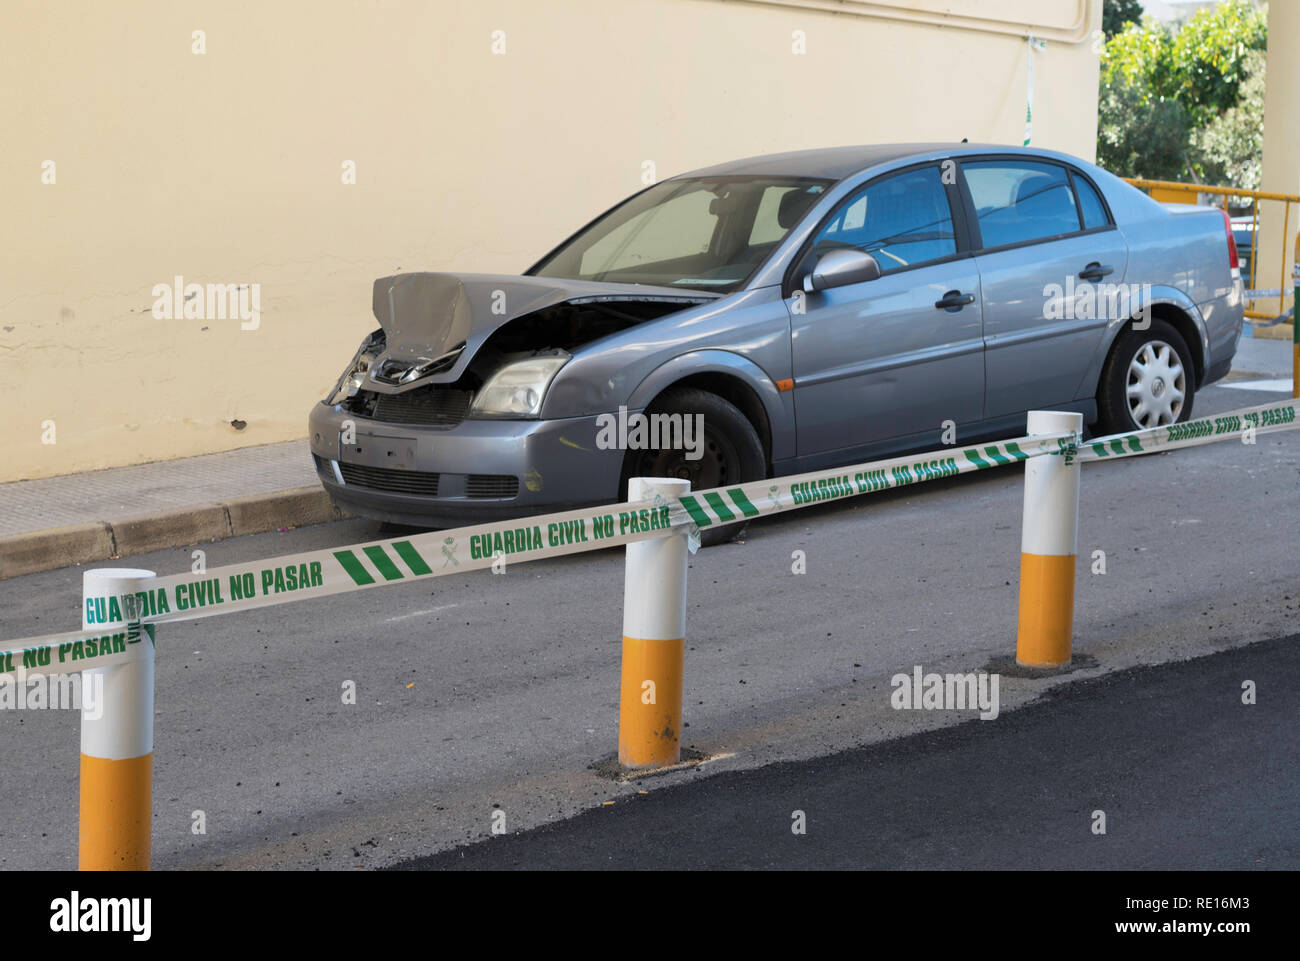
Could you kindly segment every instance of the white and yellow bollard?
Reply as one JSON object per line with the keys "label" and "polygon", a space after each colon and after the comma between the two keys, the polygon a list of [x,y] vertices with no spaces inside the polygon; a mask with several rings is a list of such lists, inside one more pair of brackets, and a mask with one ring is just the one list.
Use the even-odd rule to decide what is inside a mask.
{"label": "white and yellow bollard", "polygon": [[[620,765],[631,768],[654,767],[676,763],[680,757],[688,545],[685,529],[660,537],[626,545],[623,637],[618,752]],[[656,494],[674,498],[690,492],[689,480],[633,477],[629,484],[629,501],[650,499]]]}
{"label": "white and yellow bollard", "polygon": [[[1026,460],[1017,646],[1016,661],[1023,666],[1046,668],[1066,666],[1071,658],[1078,519],[1080,465],[1077,458],[1059,454],[1034,456]],[[1082,431],[1083,415],[1075,412],[1033,411],[1028,413],[1027,433],[1030,437]]]}
{"label": "white and yellow bollard", "polygon": [[[83,702],[81,733],[79,866],[80,870],[148,870],[150,863],[152,809],[152,767],[154,695],[154,645],[143,629],[133,658],[122,663],[82,672]],[[106,628],[106,632],[124,630],[128,613],[122,598],[133,595],[139,580],[155,576],[151,571],[136,569],[97,569],[83,574],[83,629]],[[90,685],[102,685],[102,697],[90,712],[84,695]]]}

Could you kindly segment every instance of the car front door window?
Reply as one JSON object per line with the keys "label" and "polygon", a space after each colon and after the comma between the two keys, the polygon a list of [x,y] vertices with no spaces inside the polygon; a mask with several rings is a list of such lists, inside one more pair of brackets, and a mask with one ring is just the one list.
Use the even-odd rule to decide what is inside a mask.
{"label": "car front door window", "polygon": [[872,254],[886,273],[945,258],[956,253],[956,241],[946,192],[937,167],[931,166],[907,171],[875,181],[850,198],[820,230],[813,244],[813,253],[818,256],[832,249],[853,248]]}

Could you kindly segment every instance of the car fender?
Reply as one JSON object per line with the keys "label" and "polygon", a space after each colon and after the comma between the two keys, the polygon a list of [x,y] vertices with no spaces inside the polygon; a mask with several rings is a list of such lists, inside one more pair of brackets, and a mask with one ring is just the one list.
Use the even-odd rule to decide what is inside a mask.
{"label": "car fender", "polygon": [[777,460],[794,456],[794,409],[792,392],[781,391],[765,371],[744,356],[724,350],[704,349],[677,356],[651,371],[630,393],[627,405],[629,410],[643,410],[662,392],[685,378],[711,373],[730,376],[744,383],[759,398],[768,419],[771,437],[770,459]]}
{"label": "car fender", "polygon": [[1198,307],[1185,293],[1171,286],[1141,284],[1137,289],[1129,316],[1113,318],[1108,322],[1094,357],[1078,389],[1077,398],[1094,396],[1098,388],[1103,367],[1116,340],[1127,324],[1143,310],[1158,304],[1166,304],[1177,308],[1189,318],[1197,333],[1198,344],[1188,343],[1189,350],[1198,351],[1202,370],[1209,369],[1209,338],[1207,325]]}

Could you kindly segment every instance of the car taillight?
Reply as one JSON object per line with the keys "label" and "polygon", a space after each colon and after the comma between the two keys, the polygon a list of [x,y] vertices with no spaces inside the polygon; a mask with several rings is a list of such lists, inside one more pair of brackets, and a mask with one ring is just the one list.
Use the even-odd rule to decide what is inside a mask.
{"label": "car taillight", "polygon": [[1221,212],[1223,217],[1228,247],[1229,262],[1230,270],[1239,270],[1239,256],[1234,234],[1233,233],[1231,219],[1226,209],[1222,209]]}

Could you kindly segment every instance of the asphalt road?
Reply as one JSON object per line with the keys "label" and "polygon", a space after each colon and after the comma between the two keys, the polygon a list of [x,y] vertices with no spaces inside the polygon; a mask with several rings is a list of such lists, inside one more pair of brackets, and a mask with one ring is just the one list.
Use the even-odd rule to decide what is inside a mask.
{"label": "asphalt road", "polygon": [[[701,774],[689,769],[630,784],[608,780],[591,768],[615,750],[621,625],[622,554],[608,551],[376,590],[169,626],[158,633],[153,861],[156,868],[371,867],[391,865],[489,837],[499,809],[511,834],[684,782],[777,762],[804,761],[969,719],[966,712],[892,710],[889,677],[901,671],[976,671],[1014,651],[1022,489],[1021,469],[1012,467],[794,512],[752,526],[744,542],[706,550],[692,558],[689,587],[684,741],[710,759]],[[994,733],[1015,723],[1017,709],[1063,684],[1144,664],[1160,664],[1293,634],[1300,600],[1300,431],[1262,436],[1256,446],[1228,443],[1084,467],[1075,627],[1081,669],[1057,678],[1002,677],[1000,719],[982,723]],[[0,782],[0,869],[75,867],[79,720],[73,711],[0,711],[0,730],[9,772]],[[0,634],[16,638],[77,627],[82,569],[73,567],[0,582]],[[374,523],[352,521],[204,544],[210,566],[374,539]],[[1198,415],[1278,399],[1276,395],[1213,386],[1197,398]],[[166,574],[190,568],[190,550],[171,550],[123,560]],[[791,574],[792,552],[806,551],[807,574]],[[340,700],[345,681],[358,685],[355,706]],[[1106,552],[1106,574],[1090,573],[1096,550]],[[830,823],[820,810],[805,841]],[[192,833],[196,810],[206,817],[206,834]],[[1200,830],[1172,820],[1170,830]]]}
{"label": "asphalt road", "polygon": [[[722,774],[619,801],[559,823],[406,862],[403,869],[1051,869],[1298,869],[1300,853],[1300,634],[1196,659],[1128,670],[1056,688],[1034,704],[993,721],[972,721],[821,758]],[[1245,680],[1255,681],[1255,704],[1242,703]]]}

